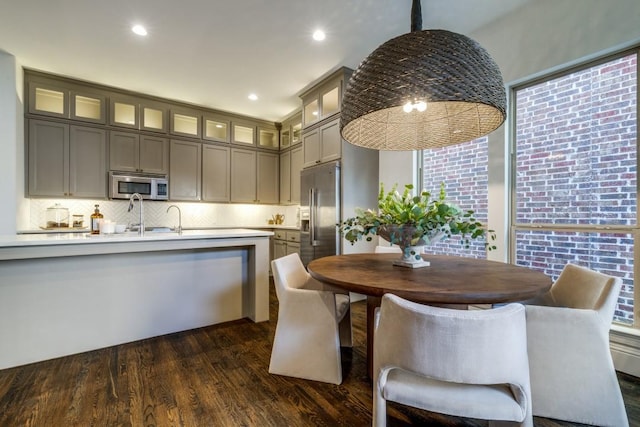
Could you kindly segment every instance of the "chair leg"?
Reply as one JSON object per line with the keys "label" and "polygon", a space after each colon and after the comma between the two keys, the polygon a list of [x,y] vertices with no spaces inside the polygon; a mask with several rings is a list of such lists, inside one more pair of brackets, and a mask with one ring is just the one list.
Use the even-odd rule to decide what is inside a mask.
{"label": "chair leg", "polygon": [[374,384],[373,389],[373,400],[372,423],[372,427],[386,427],[387,421],[386,400],[383,398],[381,393],[376,384]]}

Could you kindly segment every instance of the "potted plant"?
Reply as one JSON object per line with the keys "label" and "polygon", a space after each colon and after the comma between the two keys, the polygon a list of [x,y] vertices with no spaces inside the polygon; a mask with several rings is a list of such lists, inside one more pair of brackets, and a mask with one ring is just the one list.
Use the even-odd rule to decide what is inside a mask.
{"label": "potted plant", "polygon": [[[339,230],[344,237],[353,244],[364,237],[367,241],[371,241],[373,235],[379,235],[391,243],[396,244],[402,249],[402,259],[393,264],[412,267],[421,267],[429,264],[421,258],[422,247],[458,234],[465,248],[469,248],[470,240],[482,238],[496,240],[495,231],[486,229],[475,219],[473,210],[463,210],[453,204],[446,202],[444,183],[441,184],[439,196],[434,199],[429,191],[423,191],[417,196],[412,195],[413,185],[407,184],[402,194],[397,191],[397,184],[386,194],[381,182],[377,211],[356,208],[356,216],[345,220],[339,226]],[[487,241],[484,246],[490,251],[497,248]]]}

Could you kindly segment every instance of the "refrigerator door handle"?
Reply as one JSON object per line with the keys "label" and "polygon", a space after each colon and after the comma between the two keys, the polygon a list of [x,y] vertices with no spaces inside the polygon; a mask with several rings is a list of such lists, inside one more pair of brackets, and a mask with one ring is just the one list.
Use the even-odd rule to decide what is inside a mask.
{"label": "refrigerator door handle", "polygon": [[315,222],[316,210],[315,189],[310,187],[309,192],[309,207],[310,205],[309,214],[309,244],[314,247],[315,244]]}

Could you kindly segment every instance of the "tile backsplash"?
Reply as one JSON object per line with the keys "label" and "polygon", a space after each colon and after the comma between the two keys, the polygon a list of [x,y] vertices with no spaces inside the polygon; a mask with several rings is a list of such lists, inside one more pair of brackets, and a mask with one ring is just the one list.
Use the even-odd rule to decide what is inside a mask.
{"label": "tile backsplash", "polygon": [[[238,204],[226,204],[148,201],[144,201],[145,226],[150,227],[168,226],[172,227],[178,225],[178,213],[174,208],[167,212],[167,208],[173,204],[177,205],[182,213],[182,228],[235,227],[269,227],[268,221],[275,214],[285,214],[284,226],[297,226],[298,206]],[[94,211],[94,205],[98,204],[99,208],[105,219],[115,221],[120,224],[137,223],[139,212],[139,202],[135,200],[133,210],[128,213],[129,201],[123,200],[50,199],[49,199],[30,199],[30,208],[29,229],[36,230],[46,225],[46,210],[57,202],[63,207],[68,208],[70,217],[75,214],[84,215],[84,225],[88,228],[91,215]]]}

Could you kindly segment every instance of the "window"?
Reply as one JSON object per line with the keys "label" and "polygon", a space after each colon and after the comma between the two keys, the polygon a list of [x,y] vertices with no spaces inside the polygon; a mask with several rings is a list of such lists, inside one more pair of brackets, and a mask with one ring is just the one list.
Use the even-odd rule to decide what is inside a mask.
{"label": "window", "polygon": [[626,52],[612,57],[605,58],[512,88],[511,96],[513,109],[512,212],[511,254],[515,263],[544,271],[555,280],[568,261],[624,279],[614,321],[633,326],[634,318],[634,254],[638,240],[637,203],[637,52]]}
{"label": "window", "polygon": [[[461,209],[474,209],[476,219],[486,224],[488,209],[488,137],[483,137],[470,142],[434,149],[424,150],[422,166],[423,173],[422,180],[423,189],[430,192],[434,197],[438,197],[441,185],[444,181],[447,201],[457,204]],[[472,240],[469,249],[464,248],[457,235],[449,239],[425,248],[428,253],[456,255],[479,258],[486,258],[486,251],[483,239]]]}

